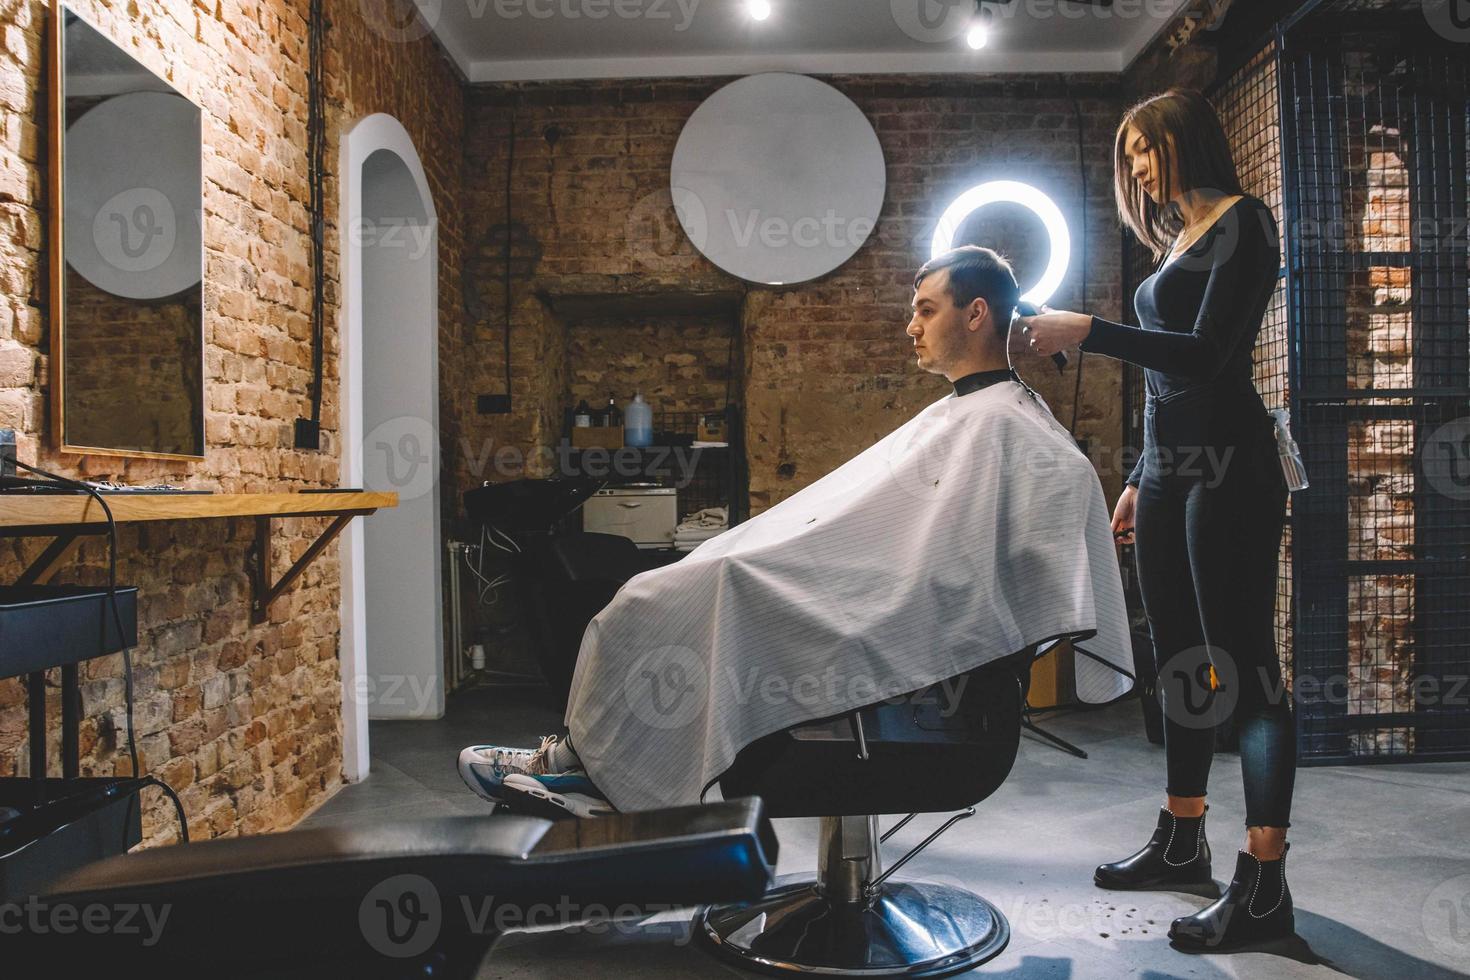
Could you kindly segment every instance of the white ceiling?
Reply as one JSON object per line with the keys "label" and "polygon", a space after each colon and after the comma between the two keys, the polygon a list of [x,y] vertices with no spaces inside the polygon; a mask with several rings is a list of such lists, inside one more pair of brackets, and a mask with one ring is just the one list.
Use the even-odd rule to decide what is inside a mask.
{"label": "white ceiling", "polygon": [[773,14],[761,23],[749,17],[745,0],[364,0],[368,4],[413,4],[420,19],[416,25],[399,19],[398,37],[431,30],[471,82],[557,79],[737,75],[776,70],[806,73],[924,73],[1121,72],[1170,21],[1187,0],[1115,0],[1110,10],[1059,0],[1014,0],[986,3],[993,11],[991,40],[983,50],[973,51],[965,44],[964,33],[975,0],[771,0]]}

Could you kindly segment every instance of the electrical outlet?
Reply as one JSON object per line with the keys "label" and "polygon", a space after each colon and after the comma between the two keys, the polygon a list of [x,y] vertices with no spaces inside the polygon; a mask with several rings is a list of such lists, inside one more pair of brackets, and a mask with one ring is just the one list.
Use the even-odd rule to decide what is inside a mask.
{"label": "electrical outlet", "polygon": [[16,434],[13,429],[0,429],[0,477],[16,476],[16,467],[10,460],[17,458],[17,445]]}
{"label": "electrical outlet", "polygon": [[311,419],[297,418],[295,422],[295,436],[294,445],[296,449],[320,450],[320,423]]}
{"label": "electrical outlet", "polygon": [[478,395],[476,405],[478,414],[509,414],[511,410],[511,399],[509,394],[496,394],[492,395]]}

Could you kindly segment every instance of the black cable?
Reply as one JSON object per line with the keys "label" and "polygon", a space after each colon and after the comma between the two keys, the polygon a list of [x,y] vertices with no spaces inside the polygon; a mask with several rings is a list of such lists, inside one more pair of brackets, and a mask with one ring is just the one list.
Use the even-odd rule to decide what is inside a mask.
{"label": "black cable", "polygon": [[511,398],[512,386],[511,355],[512,347],[511,331],[512,327],[511,271],[513,226],[512,187],[516,145],[516,105],[513,96],[509,126],[505,187],[505,203],[503,261],[504,293],[503,301],[505,389],[508,409]]}
{"label": "black cable", "polygon": [[[1076,124],[1079,171],[1081,190],[1081,263],[1082,289],[1081,293],[1083,309],[1087,308],[1089,283],[1088,254],[1088,210],[1090,205],[1085,151],[1084,124],[1079,100],[1069,92],[1068,96],[1072,102]],[[1069,432],[1075,440],[1082,377],[1085,363],[1085,353],[1079,347],[1077,370],[1075,379],[1073,404]]]}
{"label": "black cable", "polygon": [[[161,790],[174,804],[180,828],[180,842],[187,845],[190,841],[187,820],[181,799],[171,786],[156,776],[148,775],[141,780],[141,785],[152,785]],[[137,799],[135,793],[132,799]]]}
{"label": "black cable", "polygon": [[325,247],[324,179],[325,137],[324,87],[321,80],[325,28],[322,0],[311,0],[308,18],[308,95],[307,148],[309,179],[309,215],[312,256],[312,343],[311,420],[315,429],[319,430],[324,383],[325,279],[324,261]]}
{"label": "black cable", "polygon": [[[124,672],[126,741],[131,764],[131,776],[143,785],[156,785],[164,790],[175,802],[179,814],[181,841],[188,843],[188,829],[181,801],[168,785],[154,776],[141,776],[134,726],[134,684],[131,649],[125,641],[126,632],[123,626],[117,601],[117,534],[115,517],[103,496],[86,483],[53,473],[11,457],[3,457],[14,465],[48,479],[61,486],[74,488],[88,495],[99,504],[107,518],[109,553],[108,588],[107,600],[122,649]],[[105,650],[105,627],[99,642],[100,648]],[[135,792],[130,801],[130,807],[137,797]],[[131,819],[131,808],[126,817]]]}

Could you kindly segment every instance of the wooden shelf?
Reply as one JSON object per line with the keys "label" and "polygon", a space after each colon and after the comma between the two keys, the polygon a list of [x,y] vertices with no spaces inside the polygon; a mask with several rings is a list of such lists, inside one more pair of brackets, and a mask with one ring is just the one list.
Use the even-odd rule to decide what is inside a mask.
{"label": "wooden shelf", "polygon": [[[254,516],[302,517],[373,513],[376,509],[397,507],[397,493],[358,492],[325,493],[204,494],[111,494],[103,495],[117,522],[225,518]],[[0,493],[0,536],[45,533],[50,529],[71,526],[106,525],[106,516],[97,501],[88,496],[66,494]]]}
{"label": "wooden shelf", "polygon": [[[254,517],[257,534],[248,559],[253,586],[252,621],[264,622],[270,603],[282,594],[354,517],[372,514],[378,509],[397,507],[397,493],[346,491],[318,493],[210,494],[104,494],[104,498],[117,523]],[[15,583],[23,585],[47,582],[77,547],[81,536],[103,533],[108,525],[106,515],[96,499],[78,494],[0,493],[0,536],[50,536],[54,538]],[[277,581],[270,580],[269,546],[272,519],[291,517],[331,517],[335,519]]]}

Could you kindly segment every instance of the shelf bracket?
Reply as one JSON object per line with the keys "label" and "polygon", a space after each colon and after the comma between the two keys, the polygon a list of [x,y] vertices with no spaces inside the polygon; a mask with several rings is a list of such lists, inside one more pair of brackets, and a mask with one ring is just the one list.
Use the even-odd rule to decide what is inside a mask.
{"label": "shelf bracket", "polygon": [[314,559],[334,540],[353,518],[362,512],[354,511],[337,514],[330,525],[318,536],[308,548],[273,585],[270,580],[270,566],[271,516],[257,516],[255,540],[250,553],[252,588],[251,620],[254,625],[266,622],[270,604],[287,590]]}
{"label": "shelf bracket", "polygon": [[22,586],[44,584],[52,578],[63,563],[71,557],[79,544],[79,532],[59,533],[36,558],[25,569],[14,584]]}

